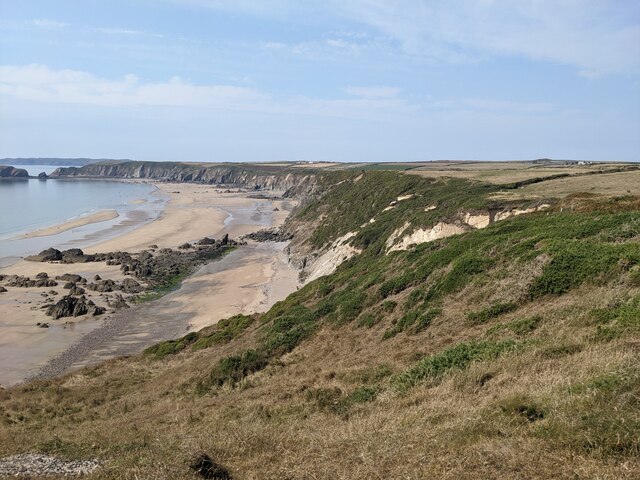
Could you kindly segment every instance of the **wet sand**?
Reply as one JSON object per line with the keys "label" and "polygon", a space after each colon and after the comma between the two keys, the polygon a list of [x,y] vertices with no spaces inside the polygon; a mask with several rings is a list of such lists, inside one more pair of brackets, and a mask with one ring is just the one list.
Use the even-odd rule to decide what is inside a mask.
{"label": "wet sand", "polygon": [[51,360],[36,376],[45,378],[58,375],[69,369],[74,369],[93,364],[115,357],[140,353],[145,347],[167,339],[174,339],[239,313],[247,314],[265,311],[297,288],[297,272],[291,270],[284,252],[285,243],[268,243],[249,245],[231,252],[220,260],[205,265],[185,281],[180,289],[148,304],[137,305],[114,314],[98,328],[83,337],[70,348]]}
{"label": "wet sand", "polygon": [[116,219],[119,215],[116,210],[103,210],[93,214],[85,215],[57,225],[40,229],[21,235],[20,238],[30,238],[55,235],[72,229],[91,224]]}
{"label": "wet sand", "polygon": [[[136,353],[156,341],[182,335],[189,329],[196,330],[231,315],[265,310],[276,301],[282,299],[297,288],[297,271],[288,264],[283,244],[268,243],[243,246],[223,258],[204,266],[195,274],[184,281],[180,289],[158,300],[123,311],[90,318],[82,317],[53,320],[39,308],[46,300],[41,294],[50,290],[57,290],[59,295],[48,297],[55,301],[66,293],[60,286],[51,288],[24,288],[6,287],[8,292],[0,293],[0,328],[3,334],[0,344],[0,385],[11,385],[36,374],[44,365],[58,357],[45,368],[45,373],[60,373],[66,368],[90,363],[122,354]],[[134,252],[143,250],[152,244],[170,248],[208,236],[218,238],[227,232],[234,239],[249,232],[281,225],[295,203],[291,200],[250,198],[249,194],[221,193],[211,186],[184,184],[158,184],[169,197],[167,207],[156,220],[111,239],[80,246],[87,252],[103,252],[120,250]],[[117,266],[107,266],[103,263],[69,264],[36,263],[21,260],[8,267],[0,268],[0,274],[18,274],[33,277],[40,272],[46,272],[52,277],[65,273],[77,273],[90,280],[97,274],[104,279],[121,280],[124,276]],[[105,297],[95,292],[86,292],[98,305],[104,305]],[[48,322],[51,328],[42,329],[36,326],[36,322]]]}

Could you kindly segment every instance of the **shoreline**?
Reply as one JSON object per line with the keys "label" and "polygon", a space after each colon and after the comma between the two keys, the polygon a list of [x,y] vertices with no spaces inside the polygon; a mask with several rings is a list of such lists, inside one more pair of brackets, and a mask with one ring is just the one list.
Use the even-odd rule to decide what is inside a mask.
{"label": "shoreline", "polygon": [[[87,291],[87,298],[108,308],[107,314],[96,317],[70,317],[53,320],[42,311],[46,301],[59,300],[66,292],[57,287],[58,297],[45,296],[52,288],[7,288],[8,292],[0,293],[0,327],[4,334],[0,342],[0,385],[9,386],[38,376],[41,369],[45,375],[49,364],[59,358],[55,372],[82,366],[86,362],[98,361],[124,354],[138,353],[149,344],[204,327],[234,314],[253,312],[284,298],[298,287],[298,272],[288,263],[283,246],[252,243],[207,264],[184,280],[179,289],[147,304],[132,305],[125,314],[105,306],[110,294]],[[252,192],[226,193],[212,185],[176,184],[161,183],[153,193],[166,194],[169,198],[162,212],[150,221],[142,222],[108,238],[86,238],[75,245],[87,253],[117,251],[140,252],[155,244],[160,248],[173,248],[206,237],[220,239],[224,234],[236,239],[245,234],[266,228],[279,227],[295,205],[295,201],[278,197],[263,199],[249,198]],[[47,272],[51,278],[64,273],[78,274],[88,279],[98,275],[103,279],[122,281],[125,277],[118,266],[109,266],[102,263],[39,263],[19,259],[12,265],[0,268],[0,275],[21,275],[33,278],[40,272]],[[133,321],[123,322],[117,320],[120,315],[133,316]],[[99,337],[89,350],[87,342],[94,334]],[[37,322],[48,322],[49,328],[37,328]]]}
{"label": "shoreline", "polygon": [[[53,247],[62,250],[72,248],[83,248],[121,235],[155,220],[166,207],[169,198],[155,183],[123,179],[109,179],[100,183],[143,184],[146,191],[129,193],[129,200],[125,203],[87,211],[51,222],[40,222],[40,224],[2,235],[0,242],[2,253],[0,257],[0,270],[19,263],[20,259],[37,253],[47,248]],[[59,179],[55,181],[67,182],[67,179]]]}
{"label": "shoreline", "polygon": [[121,215],[114,209],[109,209],[107,210],[102,210],[94,213],[84,214],[74,219],[72,219],[47,227],[45,227],[22,234],[15,238],[22,239],[55,235],[72,229],[96,223],[112,220],[117,218]]}

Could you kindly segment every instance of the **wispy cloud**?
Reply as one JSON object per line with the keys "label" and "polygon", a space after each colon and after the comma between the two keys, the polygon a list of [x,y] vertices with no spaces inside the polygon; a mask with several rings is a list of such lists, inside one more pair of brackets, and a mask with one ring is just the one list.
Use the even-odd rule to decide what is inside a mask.
{"label": "wispy cloud", "polygon": [[30,65],[26,66],[0,66],[0,93],[24,100],[53,103],[65,103],[125,107],[148,106],[173,106],[223,108],[243,108],[260,99],[261,95],[255,90],[243,87],[224,85],[195,85],[176,77],[164,82],[146,83],[142,82],[134,75],[128,75],[118,80],[103,79],[86,72],[74,70],[54,70],[42,65]]}
{"label": "wispy cloud", "polygon": [[462,112],[481,112],[501,114],[505,114],[514,113],[526,115],[547,114],[553,113],[558,111],[558,107],[552,103],[546,102],[528,102],[491,98],[461,98],[459,99],[449,99],[433,101],[427,106],[431,109]]}
{"label": "wispy cloud", "polygon": [[400,94],[401,90],[397,88],[393,87],[385,86],[360,87],[356,86],[349,86],[344,89],[346,93],[355,96],[366,98],[396,98]]}
{"label": "wispy cloud", "polygon": [[140,35],[145,33],[139,30],[130,29],[115,27],[97,27],[93,29],[93,30],[99,33],[111,34],[120,35]]}
{"label": "wispy cloud", "polygon": [[582,74],[591,75],[598,73],[640,73],[640,3],[609,0],[541,0],[522,2],[507,0],[487,0],[475,2],[442,0],[422,1],[349,0],[334,3],[337,13],[373,27],[399,40],[405,50],[415,55],[427,55],[441,61],[470,59],[474,60],[498,56],[517,56],[575,66]]}
{"label": "wispy cloud", "polygon": [[[613,0],[538,0],[524,1],[502,0],[455,1],[449,0],[327,0],[323,2],[302,2],[289,0],[172,0],[177,3],[197,5],[225,12],[312,23],[316,17],[333,17],[353,22],[365,29],[372,29],[394,41],[404,53],[435,62],[455,63],[476,62],[498,57],[517,57],[566,65],[574,67],[580,75],[591,77],[607,74],[640,74],[640,2]],[[344,39],[327,40],[337,46],[358,47],[357,43],[349,46]]]}
{"label": "wispy cloud", "polygon": [[55,70],[43,65],[34,64],[25,66],[0,66],[0,93],[21,100],[45,103],[58,103],[131,108],[144,106],[167,107],[185,107],[199,109],[249,111],[268,113],[283,113],[354,118],[368,118],[378,112],[407,112],[415,109],[398,96],[399,91],[389,87],[351,87],[346,89],[354,98],[316,98],[301,96],[277,97],[256,89],[232,85],[197,85],[177,77],[161,82],[143,82],[135,75],[131,74],[116,80],[103,79],[84,71],[72,70]]}
{"label": "wispy cloud", "polygon": [[70,25],[67,23],[58,21],[50,19],[33,19],[30,23],[35,26],[40,28],[49,29],[60,29],[68,27]]}

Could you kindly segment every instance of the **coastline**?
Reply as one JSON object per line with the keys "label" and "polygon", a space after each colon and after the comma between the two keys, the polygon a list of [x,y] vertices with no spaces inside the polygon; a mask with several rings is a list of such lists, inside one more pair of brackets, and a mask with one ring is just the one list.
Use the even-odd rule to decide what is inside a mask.
{"label": "coastline", "polygon": [[17,238],[31,238],[55,235],[78,227],[111,220],[118,218],[120,215],[117,211],[113,209],[103,210],[90,214],[82,215],[75,219],[73,219],[47,227],[42,228],[22,234]]}
{"label": "coastline", "polygon": [[[58,374],[70,367],[76,367],[124,354],[132,354],[159,340],[182,335],[189,330],[196,330],[232,315],[264,310],[296,289],[298,272],[288,264],[283,245],[250,243],[222,258],[205,265],[184,281],[179,289],[147,304],[133,305],[125,312],[108,310],[107,314],[96,317],[70,317],[53,320],[42,312],[43,294],[51,288],[8,288],[8,292],[0,293],[0,320],[3,336],[0,342],[0,385],[11,385],[34,376],[44,367],[44,374]],[[161,183],[156,185],[157,193],[169,196],[165,208],[155,219],[122,229],[119,234],[106,237],[88,238],[76,245],[87,253],[117,251],[140,252],[154,244],[161,248],[173,248],[205,237],[218,238],[227,233],[232,239],[264,228],[279,227],[295,205],[294,201],[280,198],[264,199],[250,198],[250,193],[226,193],[212,185],[176,184]],[[81,263],[71,264],[30,262],[21,259],[9,266],[0,268],[0,275],[14,274],[34,277],[40,272],[47,272],[51,278],[64,273],[77,274],[89,279],[96,275],[117,281],[125,278],[118,266],[110,266],[103,263]],[[99,306],[105,303],[105,295],[87,291],[87,296]],[[35,325],[39,322],[49,322],[49,328],[41,329]],[[125,322],[119,319],[121,315],[135,320]],[[58,300],[65,292],[58,287]]]}
{"label": "coastline", "polygon": [[[90,205],[95,209],[76,212],[69,216],[47,221],[39,220],[39,224],[5,233],[0,235],[0,269],[12,266],[25,256],[32,255],[47,248],[54,247],[62,250],[72,248],[83,248],[121,235],[156,219],[165,208],[169,198],[155,184],[144,181],[132,181],[124,179],[106,179],[102,181],[95,179],[82,179],[83,184],[94,181],[104,184],[143,184],[146,191],[126,192],[130,199],[123,202],[109,202],[105,205]],[[76,180],[62,179],[55,179],[54,182],[73,183]]]}

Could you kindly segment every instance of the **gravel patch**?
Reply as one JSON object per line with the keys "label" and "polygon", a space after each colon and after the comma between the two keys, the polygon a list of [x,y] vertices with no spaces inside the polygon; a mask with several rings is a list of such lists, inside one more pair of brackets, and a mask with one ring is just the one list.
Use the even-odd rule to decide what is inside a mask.
{"label": "gravel patch", "polygon": [[13,477],[59,475],[66,476],[78,476],[91,473],[101,466],[97,460],[85,460],[69,461],[56,458],[48,455],[35,453],[27,453],[10,456],[0,459],[0,477],[14,476]]}

